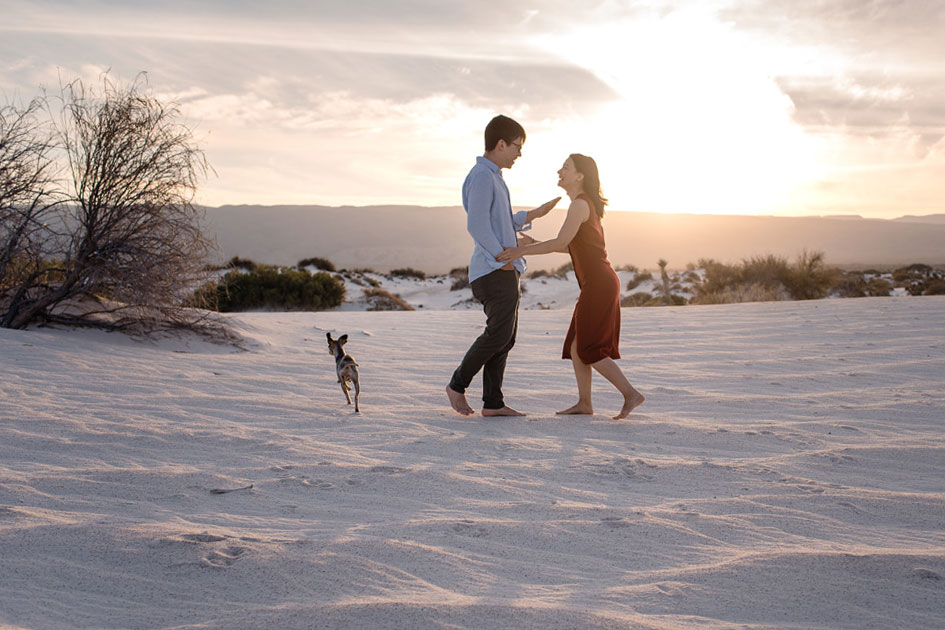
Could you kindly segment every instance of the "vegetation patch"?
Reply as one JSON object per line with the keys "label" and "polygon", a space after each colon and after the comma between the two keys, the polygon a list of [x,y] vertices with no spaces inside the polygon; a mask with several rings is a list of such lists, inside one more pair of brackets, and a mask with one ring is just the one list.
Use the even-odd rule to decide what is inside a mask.
{"label": "vegetation patch", "polygon": [[298,269],[304,269],[307,267],[313,267],[319,270],[330,272],[335,272],[336,270],[335,265],[330,261],[324,258],[318,257],[313,257],[300,260],[297,264]]}
{"label": "vegetation patch", "polygon": [[364,289],[364,299],[369,304],[368,311],[411,311],[415,310],[412,306],[402,299],[401,297],[381,288]]}
{"label": "vegetation patch", "polygon": [[325,272],[312,273],[295,269],[266,265],[259,265],[249,272],[231,271],[221,278],[217,285],[208,289],[209,296],[220,312],[228,312],[261,309],[296,310],[323,310],[339,306],[345,298],[345,287],[343,281]]}
{"label": "vegetation patch", "polygon": [[421,280],[425,280],[427,277],[425,272],[408,267],[409,268],[403,268],[395,269],[390,272],[390,275],[394,277],[411,278]]}

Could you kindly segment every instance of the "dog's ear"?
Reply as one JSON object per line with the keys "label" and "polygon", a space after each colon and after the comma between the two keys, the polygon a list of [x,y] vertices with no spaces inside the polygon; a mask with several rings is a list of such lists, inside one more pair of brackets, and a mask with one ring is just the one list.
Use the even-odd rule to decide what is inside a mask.
{"label": "dog's ear", "polygon": [[343,334],[338,340],[341,344],[345,344],[347,342],[348,336],[347,334]]}
{"label": "dog's ear", "polygon": [[330,332],[327,332],[326,334],[328,342],[332,342],[333,341]]}

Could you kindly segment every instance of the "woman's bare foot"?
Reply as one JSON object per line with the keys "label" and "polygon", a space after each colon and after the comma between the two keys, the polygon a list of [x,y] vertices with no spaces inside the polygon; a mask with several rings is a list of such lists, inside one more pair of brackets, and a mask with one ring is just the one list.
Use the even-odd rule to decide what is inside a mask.
{"label": "woman's bare foot", "polygon": [[622,408],[618,415],[614,416],[614,419],[622,419],[627,417],[632,410],[639,406],[645,401],[645,397],[638,391],[634,390],[630,396],[626,397]]}
{"label": "woman's bare foot", "polygon": [[592,405],[581,403],[580,402],[567,409],[556,412],[557,415],[593,415]]}
{"label": "woman's bare foot", "polygon": [[467,401],[464,394],[454,391],[451,387],[447,386],[446,391],[448,397],[452,408],[458,413],[465,416],[469,416],[475,413]]}
{"label": "woman's bare foot", "polygon": [[486,417],[511,416],[525,416],[526,414],[513,409],[507,406],[505,406],[499,409],[493,409],[483,408],[481,414]]}

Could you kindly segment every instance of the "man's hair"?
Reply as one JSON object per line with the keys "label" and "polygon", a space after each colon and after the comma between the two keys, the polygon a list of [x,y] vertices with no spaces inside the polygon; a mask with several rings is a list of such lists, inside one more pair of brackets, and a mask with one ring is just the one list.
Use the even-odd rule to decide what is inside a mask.
{"label": "man's hair", "polygon": [[491,120],[486,127],[484,135],[485,141],[485,148],[486,152],[494,150],[500,138],[507,143],[511,143],[518,138],[522,138],[524,140],[526,136],[524,128],[516,121],[504,115],[498,115]]}

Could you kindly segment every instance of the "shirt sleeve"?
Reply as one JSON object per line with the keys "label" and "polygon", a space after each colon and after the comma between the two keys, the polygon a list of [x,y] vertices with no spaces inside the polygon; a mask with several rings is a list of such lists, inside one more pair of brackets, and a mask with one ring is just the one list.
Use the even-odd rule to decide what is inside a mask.
{"label": "shirt sleeve", "polygon": [[493,179],[489,173],[479,173],[469,183],[467,203],[467,230],[479,246],[494,256],[498,255],[504,250],[493,230],[491,218],[491,212],[495,190]]}
{"label": "shirt sleeve", "polygon": [[526,223],[528,211],[520,211],[513,214],[513,225],[516,232],[528,231],[533,227],[531,222]]}

